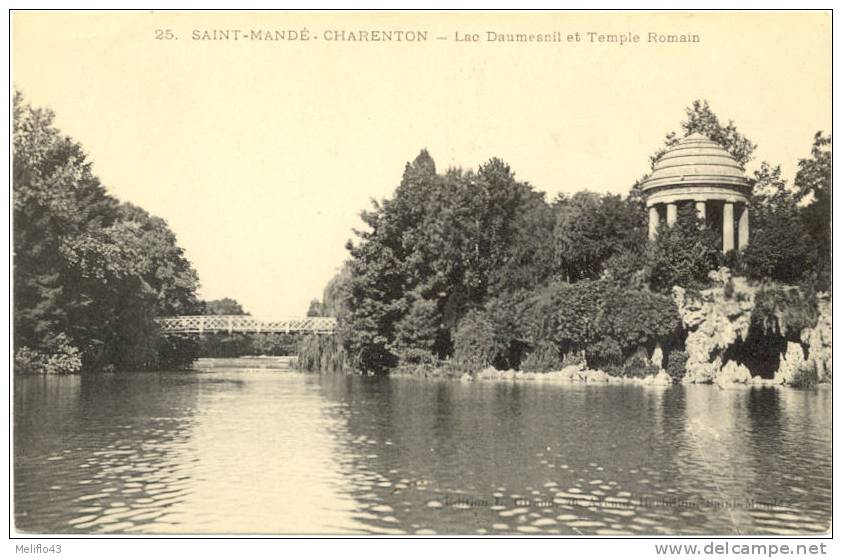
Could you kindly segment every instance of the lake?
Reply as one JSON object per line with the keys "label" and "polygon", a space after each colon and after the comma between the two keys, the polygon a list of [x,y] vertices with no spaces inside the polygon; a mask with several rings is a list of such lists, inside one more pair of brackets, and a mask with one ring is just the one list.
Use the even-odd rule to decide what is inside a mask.
{"label": "lake", "polygon": [[292,371],[207,368],[197,371],[14,378],[14,511],[17,530],[36,533],[243,533],[677,535],[818,533],[829,529],[831,518],[831,390],[748,388],[724,390],[711,386],[566,385],[526,382],[476,382],[304,374]]}

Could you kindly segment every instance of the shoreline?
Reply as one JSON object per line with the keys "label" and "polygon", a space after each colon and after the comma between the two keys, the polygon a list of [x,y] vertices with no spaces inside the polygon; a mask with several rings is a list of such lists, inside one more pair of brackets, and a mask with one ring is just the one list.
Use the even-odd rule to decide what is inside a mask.
{"label": "shoreline", "polygon": [[[611,375],[602,370],[571,365],[559,370],[544,372],[510,370],[499,370],[489,367],[474,373],[466,372],[460,375],[449,374],[446,367],[428,368],[399,367],[390,373],[379,377],[408,378],[423,380],[452,381],[467,384],[475,382],[520,382],[563,385],[567,384],[590,385],[635,385],[647,387],[669,387],[675,385],[704,385],[715,386],[723,390],[747,388],[785,388],[805,390],[831,389],[832,382],[823,381],[809,386],[791,385],[773,378],[761,378],[758,374],[745,381],[735,381],[726,379],[705,381],[674,380],[664,369],[655,374],[636,377]],[[338,374],[356,376],[364,376],[356,371],[328,372],[303,370],[295,367],[297,356],[244,356],[240,357],[203,357],[196,360],[190,368],[167,370],[140,370],[136,372],[196,372],[212,370],[272,370],[310,375]],[[106,374],[113,375],[122,373],[111,371],[98,371],[70,374],[15,374],[16,377],[76,376]]]}
{"label": "shoreline", "polygon": [[669,387],[675,385],[711,385],[720,389],[761,388],[820,389],[832,388],[832,382],[820,382],[810,386],[790,385],[773,378],[763,378],[758,375],[744,381],[715,380],[699,382],[685,380],[676,381],[663,370],[655,374],[639,377],[613,376],[602,370],[598,370],[569,366],[560,370],[545,372],[529,372],[513,370],[499,370],[489,367],[473,374],[465,373],[460,376],[455,376],[444,373],[435,374],[419,373],[406,370],[401,370],[391,373],[390,376],[459,381],[463,383],[484,382],[520,382],[592,385],[635,385],[655,387]]}
{"label": "shoreline", "polygon": [[296,370],[295,365],[297,361],[297,356],[244,356],[240,357],[204,357],[196,359],[190,369],[215,369],[238,368],[273,369],[284,370]]}

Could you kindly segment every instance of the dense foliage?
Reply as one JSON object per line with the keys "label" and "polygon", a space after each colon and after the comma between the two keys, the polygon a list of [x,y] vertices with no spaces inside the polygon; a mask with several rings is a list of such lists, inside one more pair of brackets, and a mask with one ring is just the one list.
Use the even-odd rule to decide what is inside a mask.
{"label": "dense foliage", "polygon": [[799,160],[797,173],[794,182],[797,197],[803,205],[802,220],[813,242],[816,258],[814,265],[817,284],[822,290],[831,289],[832,219],[832,137],[816,132],[810,158]]}
{"label": "dense foliage", "polygon": [[[642,347],[653,348],[656,344],[664,343],[678,332],[679,318],[676,308],[670,297],[643,289],[631,289],[607,280],[571,283],[554,282],[524,301],[518,313],[523,327],[520,341],[540,354],[539,362],[546,362],[552,366],[561,355],[583,355],[589,365],[608,368],[620,366]],[[539,369],[538,364],[531,359],[530,368]]]}
{"label": "dense foliage", "polygon": [[311,372],[342,372],[348,369],[346,352],[341,342],[336,336],[314,335],[308,335],[298,339],[296,348],[297,362],[296,366],[300,370]]}
{"label": "dense foliage", "polygon": [[607,262],[613,259],[615,263],[624,257],[640,257],[646,244],[645,214],[639,208],[616,195],[599,195],[588,192],[579,192],[571,196],[559,196],[553,205],[556,216],[556,222],[553,232],[555,271],[567,281],[598,278],[605,271]]}
{"label": "dense foliage", "polygon": [[[365,226],[348,245],[350,258],[325,289],[322,301],[312,300],[307,315],[337,317],[338,336],[297,338],[281,335],[160,336],[153,319],[158,315],[247,313],[232,298],[203,302],[196,299],[197,277],[166,222],[108,195],[93,173],[82,146],[55,130],[51,112],[30,107],[16,94],[13,108],[14,332],[16,371],[69,373],[85,369],[130,369],[187,365],[195,356],[296,355],[304,369],[335,370],[351,367],[367,373],[383,373],[402,365],[425,369],[474,370],[487,366],[541,371],[579,362],[628,376],[649,371],[648,355],[656,345],[667,349],[666,365],[672,377],[679,378],[686,359],[678,317],[669,293],[674,285],[700,289],[708,285],[710,272],[724,263],[756,281],[806,285],[798,292],[809,293],[830,288],[831,137],[816,133],[810,158],[801,160],[792,186],[782,178],[780,168],[764,161],[754,173],[750,245],[741,252],[722,255],[720,235],[698,218],[691,204],[680,205],[676,224],[661,226],[654,241],[647,240],[646,215],[638,180],[627,197],[586,192],[558,196],[551,203],[500,159],[491,159],[475,170],[449,169],[440,174],[426,149],[407,165],[394,195],[361,214]],[[759,294],[754,321],[767,327],[796,329],[814,321],[815,297],[770,287]],[[722,124],[706,102],[695,101],[681,124],[683,135],[700,132],[720,143],[744,166],[751,160],[756,146],[730,122]],[[652,163],[680,136],[670,133]]]}
{"label": "dense foliage", "polygon": [[723,125],[706,100],[694,100],[685,111],[685,119],[681,124],[683,134],[679,135],[673,131],[666,135],[664,146],[653,155],[650,160],[652,165],[665,153],[668,148],[673,146],[682,138],[696,133],[700,133],[723,146],[738,163],[744,168],[748,162],[752,160],[754,152],[757,146],[741,133],[737,129],[733,121]]}
{"label": "dense foliage", "polygon": [[502,349],[495,338],[494,325],[488,317],[486,313],[471,309],[460,321],[454,335],[454,359],[459,367],[466,371],[477,371],[490,365],[497,359]]}
{"label": "dense foliage", "polygon": [[[763,162],[753,179],[756,197],[751,209],[752,241],[744,253],[721,254],[721,236],[698,218],[692,204],[681,205],[675,225],[662,225],[654,242],[647,241],[645,210],[638,180],[626,198],[585,192],[558,196],[551,204],[528,183],[521,182],[502,160],[492,159],[474,171],[450,169],[440,174],[426,149],[407,165],[393,197],[376,203],[361,215],[366,226],[348,246],[351,258],[325,291],[325,313],[339,317],[339,330],[350,364],[367,373],[384,373],[397,366],[457,365],[471,371],[490,363],[499,368],[546,370],[580,359],[624,375],[649,366],[644,355],[658,344],[668,348],[666,363],[672,376],[678,378],[686,358],[677,313],[669,293],[674,284],[696,289],[710,285],[709,273],[725,263],[755,279],[794,283],[815,280],[829,269],[830,138],[817,134],[811,160],[800,161],[794,187],[787,187],[777,168]],[[682,125],[683,136],[701,132],[724,146],[743,167],[751,160],[756,146],[730,121],[723,125],[706,102],[696,101],[688,109]],[[671,132],[652,160],[652,164],[680,137]]]}
{"label": "dense foliage", "polygon": [[453,353],[452,332],[468,310],[477,307],[490,297],[516,289],[535,287],[552,273],[552,245],[546,241],[552,234],[555,218],[552,208],[527,184],[518,182],[508,166],[496,159],[489,161],[476,172],[455,170],[439,175],[429,154],[424,150],[412,163],[408,164],[394,198],[375,205],[373,210],[361,214],[370,230],[358,232],[359,241],[349,246],[350,254],[345,342],[350,354],[362,370],[382,372],[397,364],[401,352],[420,360],[422,350],[438,359]]}
{"label": "dense foliage", "polygon": [[766,284],[755,294],[755,304],[752,314],[752,322],[757,325],[759,330],[779,334],[783,337],[793,341],[799,341],[799,335],[802,330],[815,326],[819,316],[815,291],[808,288],[795,288],[783,286],[776,284]]}
{"label": "dense foliage", "polygon": [[202,301],[200,309],[202,315],[249,315],[249,313],[245,311],[239,302],[226,296],[225,298],[206,301]]}
{"label": "dense foliage", "polygon": [[82,146],[53,127],[54,116],[49,110],[30,107],[16,92],[13,103],[13,287],[15,367],[17,371],[66,373],[97,369],[119,370],[188,365],[195,355],[195,344],[186,339],[162,339],[153,321],[155,316],[196,313],[199,304],[195,294],[199,279],[165,221],[109,196],[94,174]]}
{"label": "dense foliage", "polygon": [[723,260],[719,240],[721,235],[707,227],[698,217],[695,209],[691,203],[679,206],[676,222],[670,227],[665,222],[659,226],[656,239],[651,243],[647,256],[647,266],[650,271],[649,278],[652,288],[661,291],[667,291],[676,285],[693,288],[704,286],[708,281],[708,273],[719,267]]}

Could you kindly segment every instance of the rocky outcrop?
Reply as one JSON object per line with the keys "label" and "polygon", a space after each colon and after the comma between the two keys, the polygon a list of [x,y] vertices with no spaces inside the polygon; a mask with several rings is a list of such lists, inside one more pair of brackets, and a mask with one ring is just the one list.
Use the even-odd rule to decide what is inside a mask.
{"label": "rocky outcrop", "polygon": [[754,298],[755,290],[744,278],[732,277],[726,268],[722,268],[717,272],[712,272],[711,277],[720,285],[695,293],[689,293],[681,287],[673,287],[673,296],[687,334],[685,345],[688,356],[685,375],[683,381],[691,383],[709,383],[713,381],[722,368],[721,354],[738,339],[746,340],[751,322],[751,313],[754,307]]}
{"label": "rocky outcrop", "polygon": [[809,369],[805,358],[803,349],[799,343],[792,342],[788,342],[786,352],[781,355],[778,369],[775,373],[775,381],[780,384],[797,385],[802,383],[802,375]]}
{"label": "rocky outcrop", "polygon": [[544,372],[526,372],[511,370],[498,370],[492,367],[484,369],[477,373],[476,380],[500,380],[572,383],[604,384],[609,383],[629,383],[658,386],[672,385],[673,381],[669,374],[662,370],[657,374],[642,378],[636,378],[612,376],[602,370],[589,369],[582,365],[571,365],[556,371]]}
{"label": "rocky outcrop", "polygon": [[750,371],[746,366],[737,363],[733,361],[728,361],[715,376],[714,380],[717,385],[721,387],[726,387],[735,384],[748,384],[753,380]]}
{"label": "rocky outcrop", "polygon": [[832,302],[828,294],[819,294],[818,299],[818,306],[819,316],[815,327],[803,330],[801,334],[801,341],[807,348],[805,367],[809,370],[815,371],[817,382],[832,382]]}
{"label": "rocky outcrop", "polygon": [[665,370],[660,370],[656,375],[648,377],[644,379],[644,383],[651,385],[661,385],[665,386],[670,385],[674,382],[672,378]]}
{"label": "rocky outcrop", "polygon": [[664,355],[662,347],[658,344],[653,351],[650,361],[652,365],[657,367],[660,369],[664,369]]}
{"label": "rocky outcrop", "polygon": [[[748,336],[759,288],[741,277],[732,277],[727,268],[721,268],[710,276],[716,286],[692,294],[681,287],[673,287],[673,297],[686,332],[685,349],[688,355],[684,383],[715,383],[721,387],[738,384],[761,385],[802,385],[806,383],[832,381],[832,305],[829,295],[818,294],[818,319],[814,327],[800,331],[800,343],[789,341],[786,346],[786,352],[780,356],[780,362],[773,379],[752,378],[750,371],[742,364],[725,360],[726,351],[739,340],[744,342]],[[787,328],[782,316],[776,316],[782,331]],[[797,287],[783,287],[788,292],[797,291]]]}
{"label": "rocky outcrop", "polygon": [[[685,331],[686,371],[682,381],[689,383],[714,383],[720,387],[747,386],[797,385],[832,381],[832,306],[830,296],[819,294],[815,300],[796,287],[772,284],[756,285],[741,277],[733,277],[726,267],[710,274],[715,286],[704,290],[692,292],[679,287],[673,288],[673,297]],[[488,368],[477,373],[475,379],[599,383],[627,383],[647,385],[671,385],[674,380],[663,368],[667,360],[671,372],[680,378],[680,365],[677,372],[673,370],[672,358],[681,352],[673,347],[665,360],[662,347],[656,346],[650,356],[643,354],[643,363],[658,372],[642,378],[612,376],[601,370],[591,370],[582,362],[555,371],[540,373]],[[752,376],[749,366],[778,368],[773,377]],[[747,355],[746,347],[757,347],[758,340],[768,353],[758,359],[756,352]],[[776,352],[784,347],[785,351],[778,357]]]}

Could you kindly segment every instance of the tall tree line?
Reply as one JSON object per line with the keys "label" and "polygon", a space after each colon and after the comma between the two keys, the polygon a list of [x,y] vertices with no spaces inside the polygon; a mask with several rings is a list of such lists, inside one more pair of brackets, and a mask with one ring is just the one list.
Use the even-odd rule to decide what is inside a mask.
{"label": "tall tree line", "polygon": [[30,106],[16,91],[13,102],[13,303],[15,366],[17,371],[66,373],[87,370],[113,369],[120,370],[183,365],[193,358],[190,340],[160,336],[153,320],[155,316],[195,313],[200,307],[196,295],[198,277],[166,222],[129,203],[121,203],[109,194],[91,170],[91,163],[81,145],[55,128],[52,111]]}
{"label": "tall tree line", "polygon": [[[351,257],[325,290],[326,314],[337,316],[345,351],[352,364],[365,372],[382,373],[402,364],[438,363],[461,358],[478,365],[550,367],[575,354],[602,366],[621,366],[644,348],[659,344],[681,346],[677,315],[668,295],[674,285],[698,289],[709,284],[708,273],[724,263],[753,279],[791,283],[808,282],[819,289],[829,289],[830,249],[831,139],[820,133],[815,135],[812,156],[799,162],[797,175],[791,185],[780,178],[780,168],[764,161],[753,177],[752,242],[742,253],[721,254],[721,237],[698,220],[692,208],[682,209],[675,227],[662,226],[655,241],[647,240],[644,201],[637,182],[626,197],[580,192],[549,201],[529,184],[518,180],[510,167],[500,159],[491,159],[476,170],[451,169],[440,174],[426,149],[407,165],[392,198],[376,202],[361,214],[365,226],[347,246]],[[687,109],[680,133],[670,133],[651,159],[652,164],[680,137],[700,132],[723,145],[743,167],[752,159],[756,146],[730,121],[722,124],[706,101],[695,101]]]}

